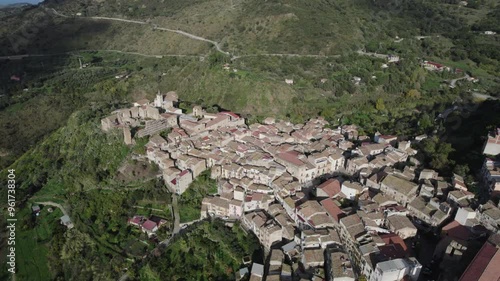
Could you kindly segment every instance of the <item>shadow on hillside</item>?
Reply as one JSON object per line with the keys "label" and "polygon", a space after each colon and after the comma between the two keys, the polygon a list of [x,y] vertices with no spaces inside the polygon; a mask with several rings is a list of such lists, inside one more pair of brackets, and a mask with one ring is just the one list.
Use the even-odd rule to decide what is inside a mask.
{"label": "shadow on hillside", "polygon": [[[86,41],[80,38],[90,38],[104,34],[109,31],[110,23],[100,21],[87,21],[75,19],[55,20],[45,14],[45,20],[41,20],[43,13],[30,11],[17,19],[10,19],[1,23],[14,30],[15,35],[0,37],[0,56],[30,54],[52,54],[48,56],[30,57],[19,59],[0,59],[0,129],[4,132],[0,145],[0,168],[6,167],[26,151],[51,132],[63,125],[71,113],[85,103],[85,91],[90,91],[94,83],[102,79],[99,70],[90,69],[83,71],[77,71],[79,67],[77,58],[64,52],[86,49]],[[42,23],[35,20],[31,23],[26,23],[26,17],[38,18]],[[25,28],[14,28],[25,24]]]}
{"label": "shadow on hillside", "polygon": [[500,125],[500,100],[487,100],[477,105],[469,107],[469,110],[458,111],[445,122],[446,131],[441,139],[452,144],[455,151],[450,154],[450,158],[458,164],[467,165],[472,172],[478,172],[483,164],[484,158],[482,151],[488,133]]}
{"label": "shadow on hillside", "polygon": [[[28,24],[26,28],[18,28],[14,35],[6,36],[0,40],[0,56],[33,55],[49,55],[47,56],[38,56],[19,59],[0,59],[0,110],[14,103],[14,101],[6,101],[5,98],[14,93],[33,85],[33,79],[41,76],[48,77],[68,64],[69,54],[65,53],[77,50],[85,50],[88,42],[84,40],[78,40],[77,37],[88,38],[97,36],[106,32],[110,26],[109,22],[97,21],[89,21],[74,19],[68,19],[57,25],[53,20],[44,20],[40,24],[33,22],[38,27],[32,27]],[[24,24],[21,22],[12,22],[11,20],[10,24]]]}
{"label": "shadow on hillside", "polygon": [[58,23],[52,21],[44,22],[40,25],[33,26],[29,25],[25,28],[18,29],[16,33],[3,39],[0,46],[3,55],[44,54],[51,54],[84,49],[88,49],[89,40],[105,33],[110,28],[111,24],[105,21],[93,21],[78,19],[67,19],[62,22]]}

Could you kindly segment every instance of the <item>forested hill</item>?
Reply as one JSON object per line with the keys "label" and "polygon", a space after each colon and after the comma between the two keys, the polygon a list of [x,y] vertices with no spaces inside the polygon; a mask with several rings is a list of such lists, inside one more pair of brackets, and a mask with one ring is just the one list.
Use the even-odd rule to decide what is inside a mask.
{"label": "forested hill", "polygon": [[[118,280],[126,271],[130,279],[159,280],[185,273],[186,261],[195,264],[189,273],[210,280],[222,280],[234,273],[242,256],[251,255],[255,247],[249,247],[248,237],[238,230],[229,231],[221,224],[199,223],[167,248],[164,255],[143,261],[144,253],[155,253],[153,243],[125,222],[134,214],[162,216],[173,226],[172,197],[161,181],[156,179],[154,166],[141,160],[147,138],[130,147],[124,145],[121,132],[106,134],[100,130],[100,119],[143,98],[153,99],[157,92],[177,91],[180,98],[180,108],[189,113],[195,104],[210,112],[227,109],[242,115],[251,123],[270,116],[298,123],[318,115],[329,121],[332,127],[342,124],[357,124],[361,134],[372,135],[377,131],[409,138],[419,134],[440,135],[424,143],[423,164],[449,174],[454,171],[470,179],[482,163],[480,149],[487,131],[498,125],[500,58],[500,6],[496,0],[469,0],[466,7],[454,0],[170,0],[84,0],[48,0],[41,4],[0,13],[0,161],[1,177],[6,178],[6,168],[16,169],[18,220],[23,226],[17,234],[19,265],[15,280]],[[216,184],[199,176],[200,181],[190,187],[192,198],[179,198],[180,220],[198,216],[201,200]],[[53,202],[66,206],[76,227],[70,232],[57,222],[63,211],[43,208],[41,217],[32,216],[31,205],[37,202]],[[437,117],[444,112],[459,116],[460,124],[449,124]],[[424,60],[445,66],[447,71],[432,71],[423,67]],[[193,256],[186,243],[196,243],[200,256]],[[4,260],[0,259],[0,279],[7,279]],[[227,245],[216,253],[211,248],[214,244]],[[164,240],[171,230],[166,230],[161,235]],[[388,55],[399,60],[388,62]],[[0,247],[7,246],[3,238]]]}

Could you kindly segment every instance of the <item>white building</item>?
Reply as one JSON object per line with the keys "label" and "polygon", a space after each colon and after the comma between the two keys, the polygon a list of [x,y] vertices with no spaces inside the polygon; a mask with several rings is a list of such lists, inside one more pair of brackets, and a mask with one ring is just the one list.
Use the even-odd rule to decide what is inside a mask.
{"label": "white building", "polygon": [[253,263],[251,271],[250,280],[255,280],[255,281],[259,280],[263,280],[264,272],[264,265],[256,263]]}
{"label": "white building", "polygon": [[494,132],[490,133],[486,142],[483,149],[483,154],[495,156],[500,153],[500,128],[497,128]]}
{"label": "white building", "polygon": [[404,259],[396,259],[377,263],[376,267],[374,271],[370,277],[370,281],[400,281],[406,276],[410,277],[411,280],[416,281],[419,277],[422,266],[415,258]]}
{"label": "white building", "polygon": [[459,207],[455,216],[455,220],[461,225],[467,225],[468,223],[468,221],[475,220],[477,215],[477,214],[474,210],[469,207],[465,207],[465,208]]}
{"label": "white building", "polygon": [[369,189],[357,182],[350,182],[346,181],[344,182],[343,182],[341,187],[341,191],[346,197],[347,198],[351,200],[355,200],[357,196],[358,196],[366,190]]}

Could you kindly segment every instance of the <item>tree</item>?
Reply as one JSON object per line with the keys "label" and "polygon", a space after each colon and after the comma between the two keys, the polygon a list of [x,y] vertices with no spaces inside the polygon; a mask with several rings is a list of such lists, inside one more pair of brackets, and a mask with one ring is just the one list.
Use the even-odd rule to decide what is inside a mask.
{"label": "tree", "polygon": [[172,130],[172,128],[168,128],[160,132],[160,134],[159,134],[162,138],[167,139],[168,135]]}
{"label": "tree", "polygon": [[406,95],[407,98],[420,98],[421,96],[421,95],[419,91],[415,89],[412,89],[408,91]]}
{"label": "tree", "polygon": [[217,52],[208,56],[208,61],[211,67],[218,66],[216,65],[221,65],[225,63],[229,62],[229,58],[225,55],[224,55],[221,53]]}
{"label": "tree", "polygon": [[375,106],[378,111],[382,111],[385,110],[385,104],[383,99],[382,98],[378,98],[376,102],[376,106]]}
{"label": "tree", "polygon": [[459,175],[463,177],[466,177],[468,173],[469,175],[470,170],[468,166],[466,165],[456,165],[453,171],[454,173]]}
{"label": "tree", "polygon": [[429,114],[425,113],[424,113],[419,121],[419,126],[422,133],[426,131],[433,126],[433,121]]}
{"label": "tree", "polygon": [[423,140],[421,144],[422,152],[431,168],[439,170],[445,170],[450,171],[451,166],[455,163],[451,160],[449,160],[449,154],[454,151],[451,144],[444,142],[440,140],[436,137],[434,137]]}

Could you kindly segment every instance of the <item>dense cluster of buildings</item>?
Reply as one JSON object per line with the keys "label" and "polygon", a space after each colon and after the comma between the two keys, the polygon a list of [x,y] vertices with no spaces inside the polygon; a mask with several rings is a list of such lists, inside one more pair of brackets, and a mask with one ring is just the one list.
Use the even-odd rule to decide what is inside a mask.
{"label": "dense cluster of buildings", "polygon": [[[354,280],[363,274],[369,281],[417,280],[424,266],[418,262],[409,246],[419,231],[441,234],[443,238],[435,249],[434,256],[445,259],[459,259],[472,239],[498,232],[500,221],[500,210],[493,200],[479,206],[461,176],[443,178],[435,170],[419,169],[411,141],[399,141],[397,136],[389,136],[378,133],[372,138],[359,135],[356,125],[347,125],[332,129],[323,118],[312,118],[303,125],[267,118],[261,123],[247,125],[243,118],[231,112],[208,113],[196,105],[191,114],[184,114],[176,107],[177,95],[171,92],[166,95],[158,94],[154,102],[137,101],[132,108],[117,111],[102,121],[103,131],[118,127],[123,129],[125,141],[132,144],[131,129],[140,127],[136,137],[150,135],[149,141],[146,146],[148,159],[160,167],[166,185],[175,193],[182,194],[193,180],[205,170],[210,169],[212,178],[217,180],[218,194],[203,199],[200,218],[211,217],[240,220],[243,228],[255,234],[268,254],[266,264],[253,264],[250,270],[243,269],[236,275],[250,275],[250,280],[291,280],[296,277],[310,279],[343,280]],[[494,191],[498,179],[497,164],[490,159],[485,164],[484,174],[489,184],[494,181]],[[498,152],[498,131],[495,140],[488,140],[484,150]],[[165,138],[157,134],[166,129],[170,131]]]}

